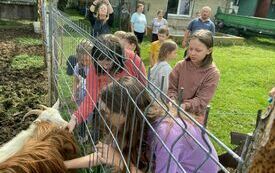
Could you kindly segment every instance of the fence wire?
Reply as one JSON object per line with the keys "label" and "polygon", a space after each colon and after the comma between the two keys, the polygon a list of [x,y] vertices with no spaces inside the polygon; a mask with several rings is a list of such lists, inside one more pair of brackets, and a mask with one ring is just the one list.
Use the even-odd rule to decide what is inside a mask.
{"label": "fence wire", "polygon": [[[46,45],[52,57],[51,74],[54,87],[53,93],[60,98],[63,104],[62,112],[69,120],[71,116],[77,109],[82,123],[79,123],[75,133],[78,139],[84,155],[91,154],[89,158],[89,168],[85,171],[92,172],[133,172],[134,170],[144,172],[211,172],[214,170],[222,170],[225,172],[229,172],[224,166],[219,163],[215,149],[212,144],[212,142],[231,154],[242,165],[242,159],[218,139],[203,126],[196,121],[193,116],[187,113],[147,79],[146,75],[142,69],[143,65],[139,57],[130,58],[126,56],[122,56],[96,38],[91,36],[89,27],[80,23],[75,23],[55,8],[49,8],[46,16],[45,6],[42,11],[45,16],[44,22],[49,22],[44,29],[47,34],[47,28],[48,30]],[[77,63],[71,59],[77,58],[76,48],[80,46],[89,55],[92,63],[85,77],[75,71]],[[83,100],[76,100],[73,85],[76,77],[84,88],[79,92]],[[102,64],[104,60],[108,61],[111,65],[118,67],[111,72],[106,70]],[[92,45],[94,52],[92,53],[82,45],[83,41]],[[107,164],[102,164],[102,154],[109,160]],[[159,92],[161,96],[159,99],[155,97],[152,90]],[[125,76],[134,76],[134,78],[121,78],[121,73]],[[184,162],[190,158],[197,158],[191,162]],[[91,78],[92,69],[96,75]],[[170,101],[172,105],[166,104]],[[94,55],[105,58],[98,58]]]}

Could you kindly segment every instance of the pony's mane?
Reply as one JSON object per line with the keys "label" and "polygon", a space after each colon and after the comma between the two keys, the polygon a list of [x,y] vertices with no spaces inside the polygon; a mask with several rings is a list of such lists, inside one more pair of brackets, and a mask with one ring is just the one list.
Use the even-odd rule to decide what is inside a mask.
{"label": "pony's mane", "polygon": [[77,151],[77,147],[73,137],[68,131],[61,128],[51,123],[47,122],[38,122],[37,129],[33,137],[26,142],[21,150],[12,157],[0,164],[0,172],[9,173],[45,173],[63,173],[68,172],[63,162],[64,160],[71,159],[76,157]]}

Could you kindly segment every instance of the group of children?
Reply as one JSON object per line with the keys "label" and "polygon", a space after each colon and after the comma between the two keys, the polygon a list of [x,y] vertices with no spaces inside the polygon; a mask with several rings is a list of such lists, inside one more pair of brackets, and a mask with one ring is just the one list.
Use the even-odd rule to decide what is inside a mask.
{"label": "group of children", "polygon": [[[208,137],[202,130],[184,115],[178,112],[178,108],[172,105],[178,105],[202,125],[206,124],[206,109],[214,95],[220,78],[219,72],[213,61],[212,55],[213,49],[213,36],[215,32],[215,26],[210,19],[211,8],[207,6],[202,8],[199,16],[191,21],[184,36],[182,47],[187,48],[183,58],[173,68],[169,65],[169,61],[177,57],[177,44],[169,38],[168,22],[163,17],[165,12],[160,9],[157,13],[157,17],[153,19],[151,24],[152,34],[152,42],[150,52],[150,68],[147,74],[140,55],[141,50],[139,45],[143,40],[144,35],[147,35],[147,22],[146,17],[143,13],[144,5],[140,3],[137,4],[136,12],[131,15],[131,20],[127,18],[126,23],[131,23],[131,32],[118,31],[111,35],[111,29],[114,19],[114,11],[109,0],[94,0],[91,5],[87,16],[92,26],[91,35],[99,40],[104,46],[95,45],[89,40],[82,41],[76,48],[76,56],[69,57],[68,66],[68,74],[74,75],[72,100],[76,102],[78,109],[72,114],[68,127],[69,131],[73,131],[77,124],[83,130],[82,122],[91,117],[93,126],[99,126],[98,120],[103,118],[111,124],[111,130],[116,139],[108,139],[110,131],[106,134],[104,141],[98,143],[99,137],[92,136],[92,140],[97,143],[95,152],[80,158],[64,161],[64,165],[67,169],[88,168],[102,164],[109,165],[115,167],[117,172],[154,172],[158,173],[167,172],[197,172],[216,173],[219,169],[217,165],[218,159],[216,151]],[[275,87],[270,92],[270,102],[274,99]],[[160,100],[159,104],[155,103],[156,99]],[[129,101],[130,96],[135,102]],[[101,116],[95,111],[101,111]],[[88,130],[96,131],[94,127]],[[164,110],[163,103],[168,110]],[[117,82],[111,82],[114,78]],[[138,106],[141,112],[137,111]],[[170,112],[170,117],[166,115]]]}
{"label": "group of children", "polygon": [[[123,140],[126,144],[132,142],[131,146],[114,146],[100,143],[97,146],[98,151],[89,155],[76,159],[63,162],[68,169],[81,168],[95,166],[103,163],[117,167],[121,170],[125,170],[124,164],[116,164],[117,162],[110,161],[110,152],[120,161],[122,156],[117,151],[116,147],[120,148],[125,158],[127,158],[130,151],[132,153],[129,168],[138,172],[148,170],[149,153],[153,154],[154,161],[153,172],[181,172],[180,166],[175,161],[171,160],[171,152],[175,157],[185,171],[192,172],[198,167],[201,172],[217,172],[218,168],[212,159],[208,159],[204,164],[203,161],[207,154],[181,129],[183,125],[190,134],[205,147],[208,147],[211,152],[212,157],[217,160],[217,154],[214,147],[205,135],[201,135],[200,129],[181,115],[174,114],[178,123],[169,124],[175,120],[165,117],[165,112],[160,111],[162,108],[155,104],[152,98],[152,95],[159,100],[165,93],[172,101],[169,103],[178,102],[179,90],[184,89],[180,104],[183,109],[191,114],[201,125],[205,120],[205,114],[206,108],[214,94],[219,80],[219,73],[213,62],[212,56],[213,40],[211,32],[204,30],[199,30],[190,37],[188,53],[187,57],[181,61],[172,69],[168,61],[177,57],[177,45],[173,40],[169,39],[169,33],[167,29],[163,28],[158,30],[158,40],[151,44],[150,63],[151,66],[148,79],[146,79],[146,74],[145,67],[140,56],[140,48],[136,36],[131,32],[117,31],[113,35],[109,34],[99,36],[98,39],[105,47],[99,49],[98,45],[92,45],[90,41],[81,42],[77,47],[77,54],[78,62],[74,69],[75,78],[74,89],[74,98],[79,106],[77,111],[74,112],[68,125],[68,129],[71,131],[90,116],[97,116],[93,113],[96,106],[99,107],[108,121],[119,130],[113,133],[132,135],[132,139],[126,138],[120,139],[118,134],[118,144]],[[160,137],[171,151],[170,155],[162,146],[162,143],[156,138],[146,123],[144,135],[140,133],[140,126],[144,121],[144,117],[134,109],[136,105],[143,111],[150,112],[149,122],[156,130]],[[140,164],[136,162],[137,154],[140,143],[140,139],[145,147],[140,154],[147,153],[141,156]],[[127,102],[129,95],[137,102],[135,104]],[[111,76],[118,80],[118,84],[109,80]],[[127,93],[124,93],[121,86],[127,89]],[[84,91],[90,96],[85,96],[87,94],[79,93],[80,91]],[[131,118],[136,116],[136,121],[132,122]],[[132,134],[130,132],[132,127],[136,128]],[[147,85],[150,93],[144,90]],[[80,71],[85,72],[84,76],[81,75]],[[83,89],[77,89],[79,85]],[[86,83],[80,81],[84,81],[86,76]],[[120,128],[125,124],[125,128]],[[148,106],[151,108],[147,111]],[[172,150],[175,146],[176,150]]]}
{"label": "group of children", "polygon": [[[189,44],[187,55],[173,68],[169,65],[169,61],[176,58],[178,46],[173,40],[169,39],[168,23],[163,17],[163,11],[159,11],[157,16],[152,23],[152,42],[150,52],[150,67],[147,74],[141,58],[139,42],[142,43],[143,36],[146,32],[145,25],[140,26],[140,16],[144,25],[146,23],[142,14],[144,6],[139,4],[134,18],[131,19],[132,27],[132,32],[117,31],[113,34],[109,34],[113,19],[113,10],[108,0],[95,0],[91,6],[88,16],[92,26],[91,35],[95,37],[98,41],[83,40],[77,45],[76,56],[69,58],[67,72],[74,75],[72,100],[78,105],[77,110],[73,113],[67,127],[71,133],[77,125],[83,132],[83,123],[89,118],[93,126],[90,130],[97,135],[92,135],[94,142],[99,142],[96,146],[96,151],[83,157],[63,162],[67,169],[86,168],[104,164],[114,166],[118,171],[127,172],[126,165],[122,163],[122,158],[127,159],[128,166],[130,172],[155,172],[159,173],[166,172],[209,172],[214,173],[218,171],[217,160],[217,154],[211,142],[202,130],[177,110],[173,105],[178,104],[202,125],[205,121],[206,108],[213,96],[217,87],[219,79],[219,71],[212,61],[213,41],[212,32],[205,30],[200,30],[192,34],[189,38]],[[113,139],[105,139],[111,136],[108,131],[102,144],[96,128],[102,118],[111,124],[112,133],[116,134],[116,146]],[[165,103],[172,117],[167,116],[167,111],[160,105]],[[144,121],[143,111],[144,113],[148,121]],[[129,101],[130,96],[135,102]],[[201,146],[207,150],[206,152],[202,150]],[[137,107],[143,112],[136,111]],[[157,105],[156,99],[161,101]],[[168,150],[163,147],[164,142]],[[99,112],[104,115],[99,117]],[[112,82],[114,78],[118,82]],[[117,152],[119,147],[121,153]]]}
{"label": "group of children", "polygon": [[[158,40],[153,42],[152,41],[150,52],[150,75],[148,79],[155,85],[150,87],[153,93],[156,97],[160,98],[161,92],[167,94],[168,89],[168,85],[169,75],[172,70],[171,66],[169,65],[168,61],[177,57],[177,45],[174,41],[169,39],[169,33],[168,29],[162,28],[158,32]],[[83,40],[78,45],[76,49],[76,56],[77,62],[74,66],[73,72],[74,76],[73,89],[73,99],[79,106],[83,99],[86,94],[86,77],[89,71],[89,67],[92,61],[90,55],[89,55],[91,51],[93,46],[91,42],[87,40]],[[131,32],[120,31],[116,31],[113,35],[119,38],[121,43],[125,49],[125,56],[135,61],[135,59],[140,59],[140,47],[136,36]],[[145,76],[146,74],[144,66],[141,70]],[[72,66],[73,62],[70,62],[69,66]],[[143,76],[143,82],[145,79]]]}

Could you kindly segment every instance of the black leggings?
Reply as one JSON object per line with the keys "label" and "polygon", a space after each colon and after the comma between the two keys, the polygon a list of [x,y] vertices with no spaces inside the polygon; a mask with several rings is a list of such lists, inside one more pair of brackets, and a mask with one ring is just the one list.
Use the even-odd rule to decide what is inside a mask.
{"label": "black leggings", "polygon": [[144,33],[141,33],[134,31],[134,35],[135,34],[137,38],[139,43],[142,43],[144,35]]}

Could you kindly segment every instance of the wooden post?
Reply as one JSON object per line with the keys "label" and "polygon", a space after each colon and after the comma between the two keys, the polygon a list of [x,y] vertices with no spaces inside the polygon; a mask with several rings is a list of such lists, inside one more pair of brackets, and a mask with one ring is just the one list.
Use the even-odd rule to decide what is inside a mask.
{"label": "wooden post", "polygon": [[247,148],[247,153],[245,157],[244,155],[244,161],[243,165],[239,166],[239,168],[237,172],[241,173],[245,173],[247,172],[251,173],[262,172],[267,172],[274,171],[274,167],[273,163],[275,162],[275,122],[274,124],[275,119],[275,115],[274,102],[273,103],[268,109],[261,117],[259,121],[258,125],[255,130],[252,137],[252,141],[248,147]]}
{"label": "wooden post", "polygon": [[41,22],[40,23],[40,27],[42,40],[42,45],[44,52],[44,67],[47,68],[47,57],[46,59],[47,55],[46,44],[45,45],[46,41],[46,37],[45,32],[42,31],[45,31],[44,19],[45,19],[43,15],[42,17],[42,8],[44,7],[43,5],[44,1],[42,0],[38,0],[37,3],[37,13],[38,11],[37,21]]}

